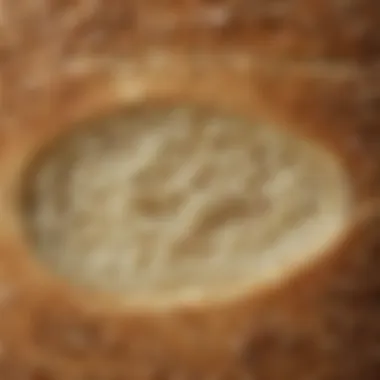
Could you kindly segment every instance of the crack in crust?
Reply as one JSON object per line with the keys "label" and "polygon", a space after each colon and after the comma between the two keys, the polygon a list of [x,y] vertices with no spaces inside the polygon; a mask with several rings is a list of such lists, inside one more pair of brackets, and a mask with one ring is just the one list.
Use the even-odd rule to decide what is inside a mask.
{"label": "crack in crust", "polygon": [[330,244],[345,226],[350,209],[348,182],[338,164],[322,149],[274,127],[252,124],[235,116],[191,106],[168,108],[146,105],[82,123],[76,132],[60,140],[36,162],[26,191],[31,193],[28,217],[38,258],[54,271],[76,283],[92,288],[116,292],[131,302],[142,302],[149,305],[204,301],[217,302],[242,293],[250,288],[273,282],[289,268],[298,267],[318,256],[325,246]]}
{"label": "crack in crust", "polygon": [[[0,301],[0,379],[5,380],[59,380],[63,379],[136,380],[180,379],[347,380],[377,380],[380,366],[378,347],[380,337],[378,296],[380,288],[379,271],[380,115],[380,81],[378,68],[380,3],[375,0],[335,1],[331,0],[255,1],[147,1],[109,0],[98,1],[58,0],[0,0],[0,208],[0,283],[2,296]],[[223,306],[206,305],[197,309],[170,310],[159,313],[152,310],[116,310],[111,301],[70,288],[40,270],[31,258],[28,245],[24,241],[17,208],[20,173],[38,148],[77,119],[138,99],[184,100],[232,110],[245,116],[269,121],[320,142],[336,153],[350,174],[355,195],[356,223],[341,244],[331,249],[320,262],[283,281],[282,285]],[[270,57],[281,57],[275,65]]]}

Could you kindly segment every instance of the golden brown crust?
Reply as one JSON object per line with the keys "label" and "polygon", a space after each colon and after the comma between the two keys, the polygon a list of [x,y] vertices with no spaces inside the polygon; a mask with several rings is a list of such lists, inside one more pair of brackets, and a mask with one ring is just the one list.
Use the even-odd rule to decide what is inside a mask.
{"label": "golden brown crust", "polygon": [[230,0],[112,0],[111,4],[107,0],[43,1],[38,2],[2,0],[1,5],[2,18],[0,47],[3,55],[15,50],[38,45],[48,47],[65,55],[85,54],[115,54],[148,45],[166,44],[196,48],[202,46],[208,49],[222,46],[237,47],[266,56],[288,59],[314,59],[362,62],[378,60],[380,52],[380,39],[378,27],[380,20],[380,4],[375,0]]}
{"label": "golden brown crust", "polygon": [[[329,0],[257,1],[147,1],[60,1],[4,0],[0,2],[3,15],[0,72],[1,86],[0,173],[2,217],[0,221],[0,380],[44,380],[77,379],[122,380],[195,379],[332,380],[377,379],[380,368],[378,349],[380,337],[379,270],[380,130],[380,78],[377,67],[359,68],[346,62],[375,59],[380,51],[377,23],[380,19],[380,4],[374,0],[341,2]],[[18,207],[20,172],[38,147],[77,119],[141,99],[168,102],[186,100],[234,110],[250,118],[268,121],[321,141],[339,156],[349,172],[355,192],[356,223],[339,246],[333,248],[316,264],[283,281],[279,286],[225,305],[205,305],[201,308],[160,311],[120,310],[103,298],[73,289],[44,271],[32,258],[21,228]],[[204,9],[227,9],[220,22],[205,16]],[[304,59],[342,59],[339,63],[308,61]],[[274,55],[286,58],[281,65],[269,59]]]}

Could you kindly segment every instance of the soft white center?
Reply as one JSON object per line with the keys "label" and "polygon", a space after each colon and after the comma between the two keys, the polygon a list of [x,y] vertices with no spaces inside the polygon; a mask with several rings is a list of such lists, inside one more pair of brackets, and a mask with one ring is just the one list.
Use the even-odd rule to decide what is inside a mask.
{"label": "soft white center", "polygon": [[255,125],[231,116],[191,107],[173,109],[140,107],[88,124],[63,139],[44,158],[29,186],[32,202],[28,218],[37,246],[36,255],[55,271],[77,283],[98,289],[121,293],[128,301],[147,303],[221,298],[240,293],[248,288],[279,280],[286,274],[318,256],[339,234],[347,223],[349,208],[348,182],[336,160],[320,147],[264,125]]}

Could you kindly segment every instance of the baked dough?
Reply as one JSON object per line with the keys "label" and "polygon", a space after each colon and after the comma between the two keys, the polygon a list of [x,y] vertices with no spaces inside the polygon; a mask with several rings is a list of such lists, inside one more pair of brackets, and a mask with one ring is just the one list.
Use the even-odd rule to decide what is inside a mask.
{"label": "baked dough", "polygon": [[[377,66],[379,5],[374,1],[223,1],[93,0],[69,1],[1,0],[0,117],[0,380],[138,380],[179,379],[336,380],[377,379],[380,368],[379,246],[380,144],[379,72]],[[153,244],[132,234],[144,214],[136,205],[149,213],[158,207],[175,201],[172,182],[180,185],[181,210],[163,221],[155,215],[146,221],[157,238]],[[222,234],[206,235],[209,208],[220,213],[212,226],[224,229]],[[118,232],[117,215],[127,216],[129,238]],[[227,207],[230,197],[239,212],[230,226]],[[175,231],[182,244],[157,244]],[[178,134],[173,149],[178,152],[168,161],[170,136]],[[145,177],[145,185],[138,185],[129,173],[134,170]],[[240,233],[256,222],[264,233]],[[288,222],[286,231],[293,231],[292,244],[283,240],[290,235],[278,232]],[[195,208],[190,199],[201,192],[203,203]],[[248,179],[256,166],[263,182]],[[199,180],[203,170],[217,186]],[[250,204],[256,200],[270,208],[261,211]],[[207,145],[198,161],[193,161],[203,142]],[[94,227],[91,238],[85,237],[85,226]],[[143,268],[153,261],[154,277]],[[306,206],[312,206],[305,219],[301,215]],[[139,265],[125,264],[132,256]],[[193,162],[197,170],[182,169]],[[152,157],[151,146],[162,152]],[[285,175],[287,182],[274,186]],[[193,188],[184,177],[198,184]],[[261,242],[266,230],[270,238]],[[215,138],[204,137],[211,130]],[[120,196],[124,185],[127,197]],[[210,257],[223,257],[213,263]],[[272,249],[257,249],[266,244]],[[258,257],[265,263],[260,269]]]}

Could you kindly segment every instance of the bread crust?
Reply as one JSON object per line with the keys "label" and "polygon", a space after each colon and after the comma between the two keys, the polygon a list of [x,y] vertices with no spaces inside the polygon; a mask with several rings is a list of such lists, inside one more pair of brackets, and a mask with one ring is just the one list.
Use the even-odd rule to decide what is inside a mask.
{"label": "bread crust", "polygon": [[218,46],[240,47],[263,56],[281,59],[312,59],[360,62],[368,62],[378,60],[380,52],[380,36],[378,28],[380,20],[380,4],[375,0],[254,0],[112,0],[112,7],[107,0],[85,0],[63,1],[53,0],[36,2],[29,0],[15,2],[11,0],[2,0],[1,48],[4,52],[17,46],[22,49],[35,43],[52,48],[62,43],[66,54],[75,52],[108,53],[124,52],[129,49],[149,45],[173,45],[197,48],[203,46],[208,49]]}
{"label": "bread crust", "polygon": [[[357,12],[347,13],[332,0],[288,1],[283,14],[277,15],[278,1],[255,2],[249,11],[250,1],[96,1],[1,1],[4,11],[2,53],[0,64],[1,101],[0,154],[0,261],[0,380],[49,380],[72,379],[126,380],[191,379],[336,380],[377,379],[380,368],[378,349],[380,337],[379,276],[380,228],[380,156],[380,75],[375,60],[380,51],[378,30],[370,30],[380,18],[380,4],[373,0],[348,2]],[[22,172],[40,147],[82,118],[141,101],[173,103],[187,101],[235,111],[249,118],[272,123],[324,144],[341,160],[349,175],[354,196],[353,219],[340,241],[317,260],[269,288],[257,289],[232,302],[161,310],[121,308],[113,299],[74,288],[50,274],[34,260],[22,226],[20,204]],[[227,12],[228,22],[216,27],[204,11],[210,7],[232,9]],[[355,24],[365,25],[366,33],[352,34]],[[306,34],[306,20],[314,21],[316,26]],[[365,67],[353,65],[354,61],[369,61]],[[272,60],[273,56],[285,58],[281,62]],[[304,14],[305,24],[298,25]]]}

